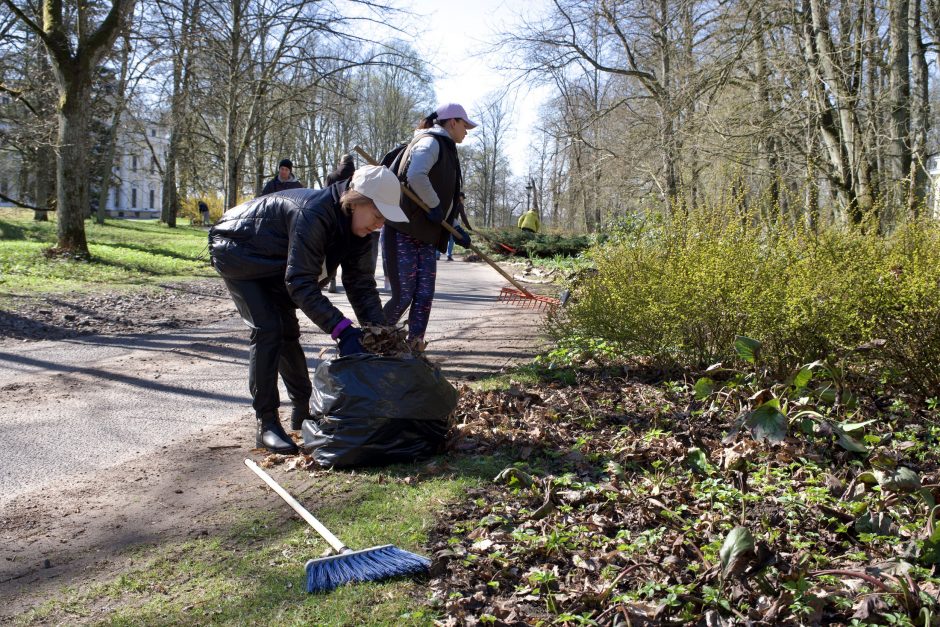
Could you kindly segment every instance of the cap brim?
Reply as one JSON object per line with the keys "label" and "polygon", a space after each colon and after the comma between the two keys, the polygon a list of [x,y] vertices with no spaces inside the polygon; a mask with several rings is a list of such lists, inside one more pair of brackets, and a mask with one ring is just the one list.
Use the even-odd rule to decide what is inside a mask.
{"label": "cap brim", "polygon": [[387,221],[394,222],[405,223],[409,222],[408,218],[399,206],[395,205],[382,203],[373,200],[373,202],[380,213],[384,216]]}
{"label": "cap brim", "polygon": [[464,120],[469,130],[475,128],[480,125],[479,124],[471,120],[467,119]]}

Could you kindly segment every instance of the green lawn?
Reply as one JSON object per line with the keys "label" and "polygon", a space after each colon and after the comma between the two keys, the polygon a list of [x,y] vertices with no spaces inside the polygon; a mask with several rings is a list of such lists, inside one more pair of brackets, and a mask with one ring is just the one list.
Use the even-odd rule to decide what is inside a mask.
{"label": "green lawn", "polygon": [[59,293],[73,291],[92,291],[105,286],[109,289],[118,289],[183,278],[214,276],[206,254],[206,229],[186,225],[171,229],[153,220],[109,220],[102,226],[86,220],[86,234],[92,259],[86,262],[47,258],[42,252],[56,244],[56,222],[34,222],[31,211],[3,208],[0,212],[0,294]]}
{"label": "green lawn", "polygon": [[[426,577],[349,585],[323,595],[305,593],[305,561],[322,556],[329,546],[272,493],[270,511],[250,513],[228,512],[232,522],[223,532],[200,539],[136,549],[133,567],[109,580],[80,588],[66,588],[54,599],[19,617],[17,625],[87,623],[106,625],[400,625],[430,625],[441,615],[429,598]],[[304,485],[291,491],[316,510],[312,513],[353,549],[390,544],[420,553],[441,510],[460,500],[467,490],[490,480],[508,461],[488,456],[457,459],[444,475],[422,477],[423,464],[397,466],[348,474],[340,472],[291,479]]]}

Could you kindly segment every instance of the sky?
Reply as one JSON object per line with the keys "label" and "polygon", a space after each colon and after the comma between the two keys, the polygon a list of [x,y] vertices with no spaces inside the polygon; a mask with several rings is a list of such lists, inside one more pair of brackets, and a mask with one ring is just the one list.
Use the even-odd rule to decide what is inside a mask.
{"label": "sky", "polygon": [[[488,93],[505,87],[514,77],[504,71],[497,70],[498,60],[495,56],[487,57],[482,54],[497,37],[498,33],[510,30],[519,20],[518,13],[524,5],[527,16],[535,15],[545,4],[546,0],[526,0],[525,5],[504,0],[401,0],[398,6],[423,16],[419,21],[421,27],[410,30],[416,37],[415,45],[434,66],[435,80],[434,86],[438,102],[458,102],[471,114],[476,105],[480,104]],[[527,173],[529,135],[524,131],[536,123],[539,106],[545,99],[547,90],[542,89],[531,91],[525,90],[519,93],[512,118],[512,133],[507,150],[514,175],[523,176]]]}

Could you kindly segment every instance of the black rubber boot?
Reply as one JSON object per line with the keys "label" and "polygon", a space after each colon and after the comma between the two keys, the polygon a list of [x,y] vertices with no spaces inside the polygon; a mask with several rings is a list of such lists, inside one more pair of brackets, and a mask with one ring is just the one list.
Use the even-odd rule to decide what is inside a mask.
{"label": "black rubber boot", "polygon": [[303,421],[311,418],[309,411],[306,407],[301,407],[293,406],[291,414],[291,428],[293,431],[297,431],[301,430]]}
{"label": "black rubber boot", "polygon": [[258,417],[258,429],[256,437],[256,446],[260,448],[264,448],[271,452],[281,454],[294,454],[298,453],[298,448],[288,434],[284,430],[276,413],[272,416]]}

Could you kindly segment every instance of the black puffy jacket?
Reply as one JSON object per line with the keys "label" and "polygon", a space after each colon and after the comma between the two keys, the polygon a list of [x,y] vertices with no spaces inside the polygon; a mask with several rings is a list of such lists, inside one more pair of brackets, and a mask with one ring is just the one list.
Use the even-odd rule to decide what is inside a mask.
{"label": "black puffy jacket", "polygon": [[361,238],[351,233],[351,218],[342,211],[339,199],[348,184],[344,181],[321,190],[297,189],[257,198],[228,210],[209,231],[209,250],[213,266],[222,277],[235,280],[246,280],[283,276],[292,299],[311,321],[328,333],[345,317],[321,292],[321,285],[342,265],[342,283],[360,323],[384,324],[384,317],[374,277],[370,237]]}

